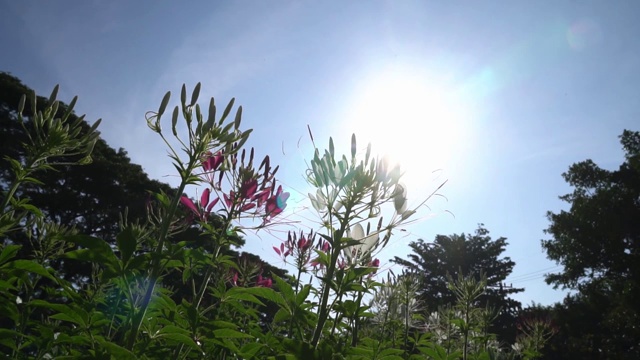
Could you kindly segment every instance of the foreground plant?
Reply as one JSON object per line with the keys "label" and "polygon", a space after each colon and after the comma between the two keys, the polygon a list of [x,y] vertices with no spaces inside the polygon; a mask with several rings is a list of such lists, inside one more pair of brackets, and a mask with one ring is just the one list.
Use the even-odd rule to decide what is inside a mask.
{"label": "foreground plant", "polygon": [[[82,117],[70,124],[67,120],[76,99],[61,118],[55,118],[59,104],[55,101],[56,88],[45,111],[36,113],[30,122],[34,128],[26,130],[32,143],[25,145],[27,156],[23,163],[10,158],[16,181],[3,196],[2,229],[4,234],[11,230],[33,230],[31,224],[41,227],[40,236],[45,229],[56,230],[49,238],[54,241],[76,245],[72,248],[63,245],[56,250],[33,253],[41,265],[53,261],[78,261],[90,263],[94,271],[87,288],[77,288],[55,276],[52,269],[27,260],[12,260],[21,247],[8,240],[0,251],[0,285],[9,292],[2,296],[3,304],[9,306],[10,330],[3,333],[0,344],[17,353],[45,356],[88,354],[97,358],[108,353],[127,358],[144,355],[153,358],[168,355],[184,358],[199,354],[208,356],[255,353],[255,346],[241,347],[242,342],[224,340],[254,337],[238,331],[239,326],[216,316],[231,302],[247,301],[264,306],[256,297],[228,288],[227,274],[239,265],[230,261],[229,246],[236,244],[242,229],[236,221],[248,217],[261,219],[257,227],[267,226],[286,206],[286,193],[276,184],[275,172],[266,156],[258,168],[253,167],[254,150],[247,153],[242,147],[251,131],[240,131],[242,108],[237,111],[233,121],[227,121],[233,107],[233,100],[227,105],[220,119],[216,119],[216,106],[212,98],[206,122],[197,102],[200,84],[192,92],[190,103],[186,102],[186,87],[182,89],[180,106],[175,106],[171,119],[171,134],[181,146],[181,153],[175,150],[163,131],[160,121],[169,103],[170,93],[166,94],[157,112],[149,113],[147,120],[150,128],[161,136],[167,145],[181,180],[176,195],[157,193],[149,204],[149,219],[146,224],[130,223],[125,213],[120,224],[122,230],[112,247],[107,240],[80,234],[36,221],[42,215],[37,208],[29,206],[26,199],[15,200],[18,187],[26,182],[39,183],[31,175],[40,170],[53,170],[55,157],[64,156],[65,161],[57,164],[85,163],[97,136],[95,129],[99,122],[87,130],[81,127]],[[188,185],[207,184],[197,205],[183,194]],[[50,284],[46,296],[34,289],[43,278]],[[41,309],[46,323],[41,324],[30,318],[34,309]],[[260,272],[254,284],[268,287],[272,281]],[[243,309],[241,317],[255,317],[258,309]],[[180,241],[176,238],[195,230],[195,237]],[[26,215],[26,210],[34,215],[26,226],[21,221]],[[195,246],[202,238],[209,238],[209,244],[202,248]],[[22,122],[24,97],[20,104],[19,118]],[[178,135],[180,128],[186,128],[186,139]],[[177,124],[181,112],[184,126]],[[57,332],[47,331],[52,326]]]}
{"label": "foreground plant", "polygon": [[[56,164],[84,164],[96,139],[95,127],[82,128],[79,121],[69,123],[66,115],[56,119],[55,89],[49,107],[42,114],[33,116],[26,159],[11,159],[16,180],[3,195],[0,260],[0,303],[5,310],[0,316],[0,349],[16,358],[216,359],[234,358],[253,359],[318,359],[341,358],[364,359],[467,358],[488,352],[492,338],[485,330],[491,317],[474,305],[485,284],[462,279],[452,285],[460,301],[451,311],[443,311],[440,324],[447,324],[446,337],[440,340],[437,327],[424,328],[421,303],[416,296],[421,274],[405,272],[378,283],[380,261],[375,255],[388,244],[398,227],[409,223],[427,198],[415,208],[408,209],[407,190],[401,181],[401,169],[371,155],[371,146],[360,156],[354,134],[349,155],[336,156],[332,138],[326,151],[315,150],[306,176],[314,191],[308,196],[320,220],[320,227],[307,232],[293,230],[272,250],[296,270],[290,277],[249,254],[233,254],[232,247],[242,245],[244,233],[277,224],[289,195],[276,180],[277,167],[272,167],[269,156],[256,160],[254,149],[243,148],[252,130],[241,131],[242,107],[232,117],[233,99],[216,120],[216,105],[212,98],[206,118],[197,102],[201,90],[198,83],[187,102],[186,86],[182,88],[179,105],[174,107],[169,121],[162,122],[172,94],[166,93],[157,112],[147,113],[147,125],[164,140],[180,180],[176,191],[149,194],[147,221],[133,221],[123,212],[115,239],[94,237],[53,222],[45,222],[41,211],[20,197],[20,185],[37,183],[38,170],[52,170]],[[538,349],[548,337],[531,323],[523,323],[522,347]],[[66,282],[59,263],[85,264],[92,271],[85,278]],[[18,254],[25,238],[35,244],[27,254]],[[185,194],[189,186],[199,193],[195,200]]]}
{"label": "foreground plant", "polygon": [[[32,300],[50,284],[55,284],[59,287],[70,289],[70,284],[60,281],[51,272],[49,265],[51,258],[57,256],[67,246],[57,238],[73,233],[72,229],[43,222],[43,212],[29,203],[29,199],[20,196],[20,187],[29,184],[41,185],[35,176],[41,171],[55,171],[57,166],[71,164],[86,164],[91,162],[91,153],[99,134],[96,130],[101,120],[96,121],[92,127],[84,127],[83,116],[72,122],[68,122],[77,98],[73,99],[69,106],[61,106],[57,99],[58,86],[55,86],[45,107],[39,106],[36,95],[32,92],[28,104],[26,94],[21,97],[16,118],[27,135],[28,142],[24,143],[26,157],[17,159],[4,157],[10,164],[13,175],[13,181],[2,194],[0,221],[0,238],[4,239],[0,246],[0,303],[3,309],[1,317],[3,327],[0,331],[0,344],[13,359],[36,343],[44,343],[47,339],[39,339],[36,335],[38,331],[45,331],[45,324],[33,324],[30,318],[31,313],[37,309],[37,302]],[[9,239],[22,232],[30,240],[38,243],[33,245],[33,260],[15,259],[22,246]]]}

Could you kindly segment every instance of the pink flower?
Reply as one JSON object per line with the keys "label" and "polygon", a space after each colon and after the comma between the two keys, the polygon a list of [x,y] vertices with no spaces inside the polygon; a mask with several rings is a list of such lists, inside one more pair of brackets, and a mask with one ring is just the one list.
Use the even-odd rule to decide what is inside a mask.
{"label": "pink flower", "polygon": [[308,247],[308,243],[311,243],[307,241],[303,235],[298,241],[298,245],[297,243],[299,249],[304,250]]}
{"label": "pink flower", "polygon": [[234,286],[237,286],[238,276],[238,274],[235,270],[233,273],[232,281],[231,281]]}
{"label": "pink flower", "polygon": [[265,209],[267,215],[271,217],[275,216],[282,212],[286,207],[286,202],[290,194],[282,191],[282,186],[280,185],[275,195],[271,196],[266,202]]}
{"label": "pink flower", "polygon": [[281,256],[284,252],[284,243],[281,243],[280,248],[278,248],[274,246],[273,248],[278,255]]}
{"label": "pink flower", "polygon": [[231,208],[235,200],[235,193],[234,191],[230,191],[229,195],[225,194],[223,194],[224,199],[226,207],[229,209]]}
{"label": "pink flower", "polygon": [[257,193],[253,196],[252,200],[257,200],[257,206],[260,207],[269,199],[270,192],[271,190],[267,188]]}
{"label": "pink flower", "polygon": [[201,196],[200,202],[200,206],[204,211],[198,208],[189,197],[183,195],[180,199],[180,202],[190,210],[197,216],[200,221],[206,221],[208,218],[213,208],[219,200],[219,197],[210,202],[210,189],[206,188],[203,192]]}
{"label": "pink flower", "polygon": [[330,245],[328,241],[324,241],[322,245],[322,251],[325,252],[325,253],[329,251],[330,247]]}
{"label": "pink flower", "polygon": [[260,275],[259,273],[256,283],[257,286],[268,287],[272,287],[272,280],[269,278],[263,278],[261,273]]}
{"label": "pink flower", "polygon": [[191,199],[186,196],[183,195],[180,199],[180,202],[185,206],[191,210],[199,216],[199,211]]}
{"label": "pink flower", "polygon": [[258,183],[256,179],[249,179],[243,183],[240,189],[240,193],[243,199],[250,199],[254,196],[256,192],[258,187]]}
{"label": "pink flower", "polygon": [[207,159],[203,161],[202,165],[203,165],[204,170],[208,172],[217,170],[221,163],[223,162],[224,158],[221,151],[217,151],[216,155],[212,155],[211,152],[207,152]]}

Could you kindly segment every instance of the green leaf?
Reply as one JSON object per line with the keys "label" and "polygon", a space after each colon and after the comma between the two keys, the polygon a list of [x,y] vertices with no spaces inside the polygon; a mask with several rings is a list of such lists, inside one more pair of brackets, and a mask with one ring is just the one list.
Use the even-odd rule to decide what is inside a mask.
{"label": "green leaf", "polygon": [[23,180],[23,182],[28,183],[30,183],[38,185],[45,185],[43,182],[35,178],[31,177],[25,177]]}
{"label": "green leaf", "polygon": [[5,264],[1,267],[4,269],[14,269],[21,270],[37,274],[47,278],[57,283],[57,279],[45,268],[41,265],[31,260],[16,260]]}
{"label": "green leaf", "polygon": [[74,235],[70,236],[66,236],[64,239],[75,243],[86,248],[68,252],[63,255],[63,257],[87,261],[95,261],[104,265],[108,265],[113,268],[118,268],[118,261],[110,245],[102,239],[86,235]]}
{"label": "green leaf", "polygon": [[84,327],[84,325],[85,325],[80,317],[71,315],[66,313],[60,313],[49,316],[49,318],[64,321],[70,322]]}
{"label": "green leaf", "polygon": [[264,306],[264,303],[263,303],[255,296],[251,294],[244,292],[233,292],[231,291],[238,288],[234,288],[227,292],[226,300],[238,300],[251,302],[258,305],[263,306]]}
{"label": "green leaf", "polygon": [[185,335],[189,335],[189,331],[186,329],[173,325],[169,325],[164,327],[158,332],[159,335],[172,334],[176,333]]}
{"label": "green leaf", "polygon": [[240,349],[240,354],[242,358],[249,359],[255,357],[256,355],[265,345],[262,344],[257,342],[250,342],[246,344]]}
{"label": "green leaf", "polygon": [[296,303],[298,306],[302,305],[305,301],[310,292],[311,288],[311,285],[307,284],[308,285],[304,285],[303,287],[297,295],[296,298]]}
{"label": "green leaf", "polygon": [[190,347],[194,349],[199,349],[199,347],[193,340],[190,336],[184,334],[176,333],[166,333],[159,336],[163,338],[164,339],[174,341],[183,344],[187,345]]}
{"label": "green leaf", "polygon": [[106,340],[100,341],[101,345],[105,348],[112,357],[119,360],[136,360],[137,358],[135,354],[128,350],[116,344]]}
{"label": "green leaf", "polygon": [[251,288],[237,288],[242,291],[262,298],[275,303],[275,304],[287,307],[289,306],[281,294],[277,292],[270,288],[264,287],[255,287]]}
{"label": "green leaf", "polygon": [[[397,355],[401,355],[403,352],[403,350],[391,348],[388,348],[381,351],[380,350],[379,356],[381,356],[385,358],[385,359],[389,359],[393,358],[393,359],[397,358]],[[400,359],[402,359],[401,356]]]}
{"label": "green leaf", "polygon": [[3,345],[13,350],[17,350],[16,344],[17,346],[16,339],[18,337],[23,337],[24,335],[19,332],[13,330],[5,329],[0,329],[0,345]]}
{"label": "green leaf", "polygon": [[76,244],[84,247],[88,249],[97,250],[101,252],[106,252],[104,253],[111,252],[113,255],[113,251],[107,242],[102,239],[95,237],[79,234],[81,235],[72,235],[65,237],[65,240],[70,241]]}
{"label": "green leaf", "polygon": [[287,302],[292,304],[295,303],[296,298],[295,297],[294,291],[291,285],[279,277],[274,275],[273,278],[276,284],[277,288]]}
{"label": "green leaf", "polygon": [[[4,280],[0,280],[0,290],[6,291],[7,290],[15,290],[16,288],[10,283]],[[1,291],[0,291],[1,294],[3,292]]]}
{"label": "green leaf", "polygon": [[251,335],[244,333],[231,329],[225,329],[218,329],[213,331],[214,337],[219,338],[254,338]]}
{"label": "green leaf", "polygon": [[226,321],[216,320],[211,322],[211,325],[216,328],[224,328],[237,329],[238,327],[239,326],[234,323],[228,322]]}
{"label": "green leaf", "polygon": [[8,245],[4,247],[0,253],[0,265],[4,264],[6,262],[12,258],[16,256],[17,252],[20,250],[22,246],[18,245]]}
{"label": "green leaf", "polygon": [[[88,337],[83,335],[70,336],[64,333],[60,333],[58,337],[56,342],[62,344],[72,344],[82,346],[91,344],[91,338]],[[58,357],[55,359],[59,359],[62,357]],[[75,357],[70,357],[73,358]]]}
{"label": "green leaf", "polygon": [[114,255],[112,258],[108,256],[95,250],[87,249],[79,249],[77,250],[70,251],[60,256],[64,258],[82,261],[93,262],[109,267],[113,269],[113,265],[118,262]]}
{"label": "green leaf", "polygon": [[20,203],[18,207],[32,213],[33,214],[39,217],[42,217],[43,215],[39,208],[33,205],[25,203]]}
{"label": "green leaf", "polygon": [[273,322],[276,323],[282,322],[288,320],[292,317],[291,312],[287,310],[284,308],[280,308],[276,313],[273,318]]}
{"label": "green leaf", "polygon": [[73,308],[69,305],[52,303],[42,300],[36,300],[32,300],[29,304],[33,306],[47,308],[58,312],[58,314],[52,315],[51,318],[74,323],[84,327],[87,325],[88,320],[89,316],[87,312],[80,308]]}

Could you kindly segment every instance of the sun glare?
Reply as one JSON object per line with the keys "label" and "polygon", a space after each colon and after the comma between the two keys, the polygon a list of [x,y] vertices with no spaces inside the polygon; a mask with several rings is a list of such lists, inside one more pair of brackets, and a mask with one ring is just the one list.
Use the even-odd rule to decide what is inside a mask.
{"label": "sun glare", "polygon": [[359,149],[363,149],[368,143],[372,143],[372,152],[380,156],[386,156],[390,162],[399,164],[405,173],[404,181],[409,185],[421,185],[434,178],[433,172],[439,170],[450,171],[458,142],[463,137],[461,124],[464,108],[452,89],[423,75],[393,72],[372,77],[358,88],[348,115],[346,124],[342,124],[342,129],[356,134]]}

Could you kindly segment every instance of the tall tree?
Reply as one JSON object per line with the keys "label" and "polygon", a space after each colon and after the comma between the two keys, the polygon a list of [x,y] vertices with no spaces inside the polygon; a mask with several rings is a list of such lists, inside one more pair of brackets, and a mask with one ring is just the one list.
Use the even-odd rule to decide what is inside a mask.
{"label": "tall tree", "polygon": [[590,159],[572,165],[563,177],[574,189],[572,193],[559,197],[571,205],[570,210],[557,213],[549,212],[550,227],[545,231],[553,238],[541,242],[549,258],[564,266],[561,272],[548,275],[546,281],[554,286],[576,290],[579,294],[568,297],[564,302],[569,306],[592,309],[592,317],[600,321],[590,328],[581,328],[584,338],[591,338],[595,354],[600,354],[601,358],[640,358],[640,329],[637,325],[640,318],[640,213],[640,132],[625,130],[620,137],[626,160],[615,170],[602,169]]}
{"label": "tall tree", "polygon": [[480,279],[481,272],[486,278],[487,288],[478,305],[482,307],[488,306],[500,310],[498,317],[494,323],[492,331],[498,334],[501,340],[512,342],[515,338],[514,321],[521,304],[508,296],[525,290],[521,288],[514,288],[503,283],[511,273],[515,264],[509,257],[501,257],[507,245],[506,238],[502,237],[494,240],[489,236],[489,232],[481,223],[474,234],[437,235],[432,243],[428,243],[421,239],[408,245],[414,253],[408,255],[408,260],[396,256],[392,261],[420,274],[421,286],[418,295],[426,306],[428,312],[436,311],[439,307],[454,304],[457,298],[448,285],[451,279],[457,279],[459,275]]}

